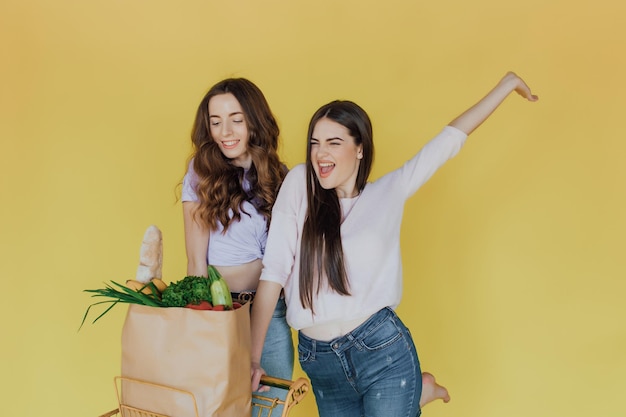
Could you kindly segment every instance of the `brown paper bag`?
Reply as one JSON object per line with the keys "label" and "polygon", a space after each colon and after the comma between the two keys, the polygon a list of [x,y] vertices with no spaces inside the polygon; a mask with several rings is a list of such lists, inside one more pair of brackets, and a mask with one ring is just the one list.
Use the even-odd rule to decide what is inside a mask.
{"label": "brown paper bag", "polygon": [[[200,417],[236,417],[249,416],[251,411],[250,366],[250,326],[249,303],[238,309],[229,311],[207,311],[184,308],[162,308],[130,304],[122,332],[122,376],[188,391],[195,397]],[[126,405],[170,416],[181,417],[196,417],[194,406],[189,397],[165,388],[153,387],[124,380],[122,384],[122,402]]]}

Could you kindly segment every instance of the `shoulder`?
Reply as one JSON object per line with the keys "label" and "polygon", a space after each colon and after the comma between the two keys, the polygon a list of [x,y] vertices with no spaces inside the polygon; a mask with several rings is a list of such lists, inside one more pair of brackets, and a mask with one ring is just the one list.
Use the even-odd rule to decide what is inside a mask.
{"label": "shoulder", "polygon": [[193,158],[188,165],[187,171],[183,179],[183,186],[181,195],[182,201],[198,201],[198,197],[196,193],[198,184],[198,177],[193,167]]}
{"label": "shoulder", "polygon": [[194,168],[194,159],[192,158],[189,162],[187,166],[187,170],[185,175],[184,180],[195,185],[196,184],[198,180],[198,176]]}
{"label": "shoulder", "polygon": [[297,172],[301,172],[303,176],[306,172],[306,165],[305,163],[301,163],[294,166],[290,171],[289,169],[289,174]]}
{"label": "shoulder", "polygon": [[188,176],[192,176],[197,177],[197,175],[194,168],[194,164],[195,158],[191,158],[188,163],[187,166],[186,175]]}
{"label": "shoulder", "polygon": [[278,210],[294,205],[299,205],[299,202],[306,198],[307,189],[306,184],[306,166],[303,164],[299,164],[292,168],[287,174],[280,188],[277,199],[275,203],[274,208]]}
{"label": "shoulder", "polygon": [[300,183],[305,180],[306,174],[306,164],[298,164],[288,171],[284,180],[283,184],[287,183],[295,185]]}

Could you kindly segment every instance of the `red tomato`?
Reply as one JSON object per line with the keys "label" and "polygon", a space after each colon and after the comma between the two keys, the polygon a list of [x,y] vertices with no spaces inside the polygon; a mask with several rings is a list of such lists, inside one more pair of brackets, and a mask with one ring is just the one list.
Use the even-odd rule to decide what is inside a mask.
{"label": "red tomato", "polygon": [[184,307],[189,308],[197,310],[212,310],[213,306],[207,301],[202,301],[198,304],[189,304]]}
{"label": "red tomato", "polygon": [[237,302],[233,302],[233,309],[237,309],[243,306],[241,305],[243,304],[241,304]]}
{"label": "red tomato", "polygon": [[225,310],[225,306],[223,305],[217,304],[219,305],[215,305],[213,308],[214,311],[223,311]]}

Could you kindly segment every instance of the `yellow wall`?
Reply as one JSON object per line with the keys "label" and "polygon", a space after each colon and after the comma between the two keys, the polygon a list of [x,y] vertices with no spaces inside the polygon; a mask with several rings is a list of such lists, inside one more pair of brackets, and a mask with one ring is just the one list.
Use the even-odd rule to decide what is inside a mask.
{"label": "yellow wall", "polygon": [[[264,90],[284,132],[281,153],[290,166],[302,161],[307,120],[318,106],[334,98],[352,99],[363,105],[373,117],[378,148],[374,177],[395,168],[459,112],[474,102],[510,68],[523,75],[541,98],[535,105],[512,96],[488,123],[474,134],[465,149],[407,203],[403,234],[405,297],[399,311],[413,331],[424,368],[433,372],[451,389],[452,403],[427,406],[425,416],[624,416],[626,357],[624,237],[626,192],[625,136],[626,4],[620,0],[579,1],[533,0],[518,4],[494,0],[421,2],[409,1],[320,0],[315,2],[278,1],[44,0],[4,0],[0,5],[0,220],[1,414],[15,416],[96,416],[115,406],[112,378],[119,371],[121,330],[125,309],[119,307],[95,325],[76,331],[90,298],[81,290],[134,276],[141,237],[148,224],[157,224],[164,233],[166,280],[180,280],[185,268],[181,211],[174,194],[190,149],[188,137],[196,105],[211,84],[227,76],[248,76]],[[315,415],[314,400],[311,396],[293,415]]]}

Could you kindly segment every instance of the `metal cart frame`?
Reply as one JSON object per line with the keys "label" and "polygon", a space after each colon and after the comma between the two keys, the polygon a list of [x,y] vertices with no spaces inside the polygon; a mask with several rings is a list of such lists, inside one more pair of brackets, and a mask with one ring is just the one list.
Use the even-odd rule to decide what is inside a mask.
{"label": "metal cart frame", "polygon": [[[310,387],[308,380],[304,378],[299,378],[293,381],[273,377],[264,375],[261,379],[261,384],[282,389],[288,392],[284,401],[278,398],[271,398],[258,394],[253,394],[252,410],[251,417],[271,417],[273,412],[276,407],[282,405],[283,409],[281,416],[275,417],[288,417],[292,408],[299,404],[309,391]],[[120,376],[114,378],[115,389],[119,407],[99,416],[100,417],[112,417],[116,416],[123,417],[173,417],[134,407],[124,404],[121,394],[121,382],[124,381],[145,385],[178,393],[183,396],[188,396],[190,401],[193,405],[196,417],[200,417],[196,401],[194,396],[191,392],[163,385]]]}

